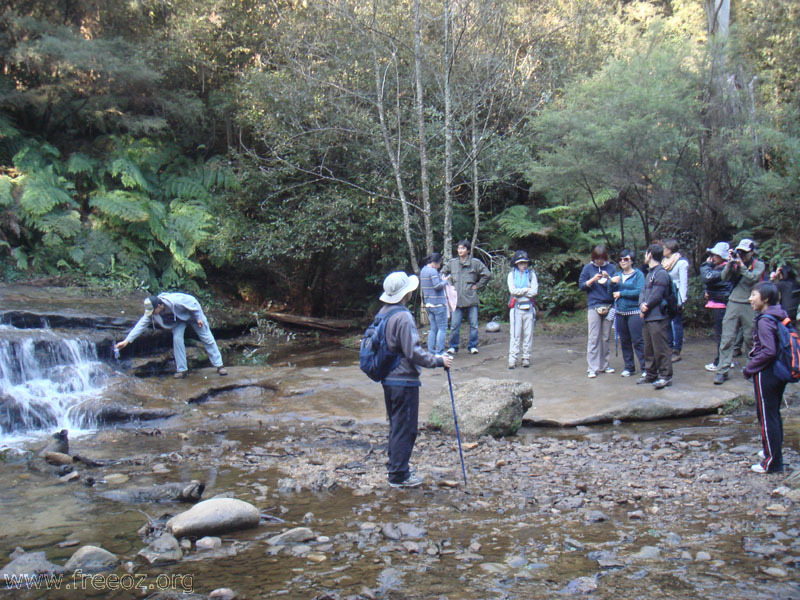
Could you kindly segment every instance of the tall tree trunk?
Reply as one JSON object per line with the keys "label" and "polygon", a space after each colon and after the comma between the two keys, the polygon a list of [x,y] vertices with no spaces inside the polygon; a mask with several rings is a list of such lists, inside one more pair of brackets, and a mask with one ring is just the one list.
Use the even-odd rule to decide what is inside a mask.
{"label": "tall tree trunk", "polygon": [[451,14],[450,0],[444,0],[444,100],[445,122],[444,126],[445,140],[444,207],[444,256],[448,259],[452,257],[452,192],[453,170],[453,145],[451,88],[450,82],[452,69],[453,53],[450,40]]}
{"label": "tall tree trunk", "polygon": [[[411,234],[409,207],[404,188],[401,171],[400,160],[400,153],[402,137],[400,126],[400,115],[398,111],[397,151],[393,150],[385,115],[385,78],[382,76],[377,51],[377,43],[373,27],[372,44],[372,49],[375,80],[376,104],[379,116],[379,120],[384,146],[390,160],[394,174],[403,217],[404,232],[408,249],[413,272],[419,272],[419,268]],[[399,81],[397,81],[396,90],[398,104],[400,96]]]}
{"label": "tall tree trunk", "polygon": [[478,162],[479,147],[478,146],[478,137],[476,117],[476,109],[472,112],[470,121],[471,137],[471,153],[472,169],[473,191],[474,227],[471,243],[472,249],[476,246],[480,225],[480,211],[479,207],[480,201],[479,173]]}
{"label": "tall tree trunk", "polygon": [[424,232],[426,252],[429,256],[434,250],[434,243],[431,219],[430,190],[428,170],[427,139],[425,127],[423,96],[422,69],[420,11],[420,0],[414,0],[414,50],[415,70],[416,106],[418,133],[418,142],[420,165],[420,181]]}

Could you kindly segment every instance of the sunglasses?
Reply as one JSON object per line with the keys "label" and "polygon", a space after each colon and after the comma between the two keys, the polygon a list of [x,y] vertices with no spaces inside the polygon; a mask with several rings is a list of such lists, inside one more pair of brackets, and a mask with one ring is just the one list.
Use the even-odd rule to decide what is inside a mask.
{"label": "sunglasses", "polygon": [[620,260],[620,262],[626,261],[630,261],[632,260],[631,257],[627,256],[628,257],[622,257],[618,260]]}

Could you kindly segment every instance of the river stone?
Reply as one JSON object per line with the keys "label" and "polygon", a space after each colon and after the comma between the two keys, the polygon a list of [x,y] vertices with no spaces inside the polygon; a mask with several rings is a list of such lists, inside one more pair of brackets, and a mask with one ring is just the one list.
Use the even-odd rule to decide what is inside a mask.
{"label": "river stone", "polygon": [[236,592],[229,588],[220,588],[211,592],[208,597],[208,600],[235,600],[237,596]]}
{"label": "river stone", "polygon": [[195,545],[197,550],[212,550],[221,547],[223,541],[218,537],[211,537],[207,536],[197,540]]}
{"label": "river stone", "polygon": [[306,542],[315,538],[315,536],[311,529],[304,527],[298,527],[289,530],[278,535],[273,536],[266,540],[268,545],[275,546]]}
{"label": "river stone", "polygon": [[17,575],[26,575],[56,573],[63,571],[61,567],[48,561],[43,550],[38,552],[25,552],[16,557],[9,563],[3,567],[0,573],[0,580],[4,580],[6,576]]}
{"label": "river stone", "polygon": [[44,457],[47,462],[52,465],[67,465],[73,463],[73,458],[66,454],[58,452],[51,451],[47,451],[44,453]]}
{"label": "river stone", "polygon": [[260,518],[259,510],[254,506],[241,500],[230,498],[215,498],[198,503],[188,510],[174,517],[167,522],[166,526],[176,537],[210,535],[259,526]]}
{"label": "river stone", "polygon": [[[140,503],[179,502],[195,503],[199,501],[205,488],[205,484],[194,480],[187,483],[176,482],[157,485],[112,490],[100,493],[100,496],[113,501],[133,504]],[[128,479],[126,475],[117,474],[117,477],[124,477],[124,480],[116,480],[123,482]],[[108,482],[112,475],[105,478]]]}
{"label": "river stone", "polygon": [[[521,425],[524,414],[532,406],[533,390],[531,384],[512,380],[498,380],[482,377],[464,381],[454,387],[454,396],[460,431],[464,435],[473,436],[489,435],[497,437],[515,434]],[[455,433],[451,399],[447,391],[435,398],[428,420],[431,426],[447,433]]]}
{"label": "river stone", "polygon": [[180,547],[178,540],[172,535],[164,533],[145,548],[139,551],[138,555],[144,558],[152,565],[157,565],[179,561],[183,556],[183,552]]}
{"label": "river stone", "polygon": [[82,547],[75,552],[67,562],[64,567],[66,571],[74,571],[78,570],[89,573],[95,573],[108,570],[113,570],[119,562],[117,556],[106,550],[96,546],[88,545]]}

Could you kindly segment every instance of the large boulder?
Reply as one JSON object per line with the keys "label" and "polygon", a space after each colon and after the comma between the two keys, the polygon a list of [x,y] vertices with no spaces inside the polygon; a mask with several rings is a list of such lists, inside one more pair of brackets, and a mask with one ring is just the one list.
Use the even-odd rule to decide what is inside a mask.
{"label": "large boulder", "polygon": [[[531,384],[512,380],[496,380],[488,378],[477,378],[454,386],[454,396],[460,432],[466,436],[491,435],[497,437],[515,434],[521,425],[524,414],[532,406],[533,390]],[[434,400],[428,420],[431,426],[449,433],[455,433],[450,394],[446,392]]]}
{"label": "large boulder", "polygon": [[232,498],[213,498],[194,505],[191,509],[174,517],[167,522],[166,526],[176,537],[193,536],[203,536],[224,533],[258,526],[260,519],[260,513],[256,507],[244,501]]}

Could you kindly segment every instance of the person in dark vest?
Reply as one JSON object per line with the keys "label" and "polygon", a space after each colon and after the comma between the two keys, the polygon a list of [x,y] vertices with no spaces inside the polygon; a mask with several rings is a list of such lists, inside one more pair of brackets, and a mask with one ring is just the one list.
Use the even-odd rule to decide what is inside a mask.
{"label": "person in dark vest", "polygon": [[[401,356],[398,365],[382,380],[387,417],[389,421],[388,461],[387,465],[389,485],[396,488],[418,486],[424,481],[410,470],[409,463],[418,431],[419,392],[421,367],[443,367],[449,370],[454,358],[448,354],[437,356],[422,349],[413,315],[407,310],[398,310],[386,319],[385,338],[388,350]],[[414,275],[410,276],[403,272],[394,272],[386,277],[383,284],[384,291],[380,298],[384,305],[377,314],[387,313],[398,304],[406,305],[419,285],[419,279]]]}

